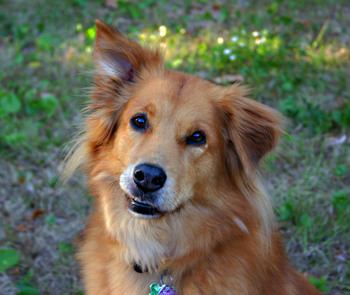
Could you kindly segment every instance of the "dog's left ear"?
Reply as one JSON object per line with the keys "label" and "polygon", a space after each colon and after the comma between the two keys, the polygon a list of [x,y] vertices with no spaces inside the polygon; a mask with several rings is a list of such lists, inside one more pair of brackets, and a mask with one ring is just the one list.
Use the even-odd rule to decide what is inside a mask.
{"label": "dog's left ear", "polygon": [[[246,90],[240,86],[233,86],[233,90],[231,94],[224,97],[220,102],[221,108],[224,113],[225,123],[224,121],[225,128],[224,133],[226,142],[228,149],[226,157],[237,157],[244,171],[248,176],[254,174],[258,167],[260,160],[274,148],[276,147],[280,136],[283,132],[284,118],[278,112],[258,102],[244,97]],[[232,159],[226,159],[228,165],[232,167]]]}
{"label": "dog's left ear", "polygon": [[119,80],[122,82],[128,81],[129,82],[134,80],[135,76],[142,68],[163,67],[163,58],[161,53],[157,50],[152,50],[143,47],[133,40],[123,35],[117,30],[100,20],[95,20],[96,28],[97,28],[95,41],[94,54],[95,63],[99,74],[106,77]]}

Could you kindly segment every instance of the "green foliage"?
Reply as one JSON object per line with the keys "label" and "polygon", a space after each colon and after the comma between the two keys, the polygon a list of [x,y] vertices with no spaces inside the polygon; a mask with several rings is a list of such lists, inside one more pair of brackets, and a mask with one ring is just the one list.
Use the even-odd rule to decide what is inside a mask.
{"label": "green foliage", "polygon": [[96,28],[94,27],[90,27],[92,28],[88,28],[85,32],[85,34],[88,40],[92,40],[91,41],[95,39],[96,32]]}
{"label": "green foliage", "polygon": [[348,171],[347,167],[345,166],[347,165],[341,164],[337,166],[334,173],[335,173],[336,176],[343,177]]}
{"label": "green foliage", "polygon": [[21,281],[17,282],[16,285],[19,291],[16,295],[39,295],[41,294],[34,286],[31,282],[32,278],[33,280],[34,273],[32,269],[30,269],[27,273],[27,274],[22,277]]}
{"label": "green foliage", "polygon": [[22,106],[22,104],[20,100],[16,94],[12,92],[4,93],[6,92],[1,91],[0,94],[0,117],[5,117],[5,116],[10,114],[17,113],[21,110]]}
{"label": "green foliage", "polygon": [[39,295],[41,294],[31,283],[27,282],[20,282],[16,284],[16,288],[17,287],[19,291],[16,295]]}
{"label": "green foliage", "polygon": [[288,221],[292,220],[293,216],[294,216],[295,204],[291,202],[286,202],[280,206],[279,209],[279,219],[282,221]]}
{"label": "green foliage", "polygon": [[16,251],[12,249],[0,249],[0,272],[1,272],[9,268],[18,264],[19,262],[19,253]]}
{"label": "green foliage", "polygon": [[273,161],[277,160],[276,159],[276,155],[272,154],[269,154],[266,158],[265,156],[264,162],[266,166],[267,166],[269,170],[274,170],[277,168],[273,165]]}
{"label": "green foliage", "polygon": [[55,225],[56,224],[56,220],[57,220],[55,216],[53,215],[47,215],[45,218],[45,223],[51,226]]}
{"label": "green foliage", "polygon": [[[10,146],[21,146],[25,145],[27,140],[33,136],[36,137],[35,130],[43,123],[55,115],[56,110],[59,106],[59,99],[54,95],[49,93],[45,93],[45,79],[36,88],[28,89],[26,85],[20,85],[20,88],[15,90],[0,91],[0,124],[2,123],[6,127],[1,129],[0,130],[0,144],[4,143]],[[37,122],[31,121],[31,117],[37,118]],[[14,88],[17,88],[19,85],[14,84]]]}
{"label": "green foliage", "polygon": [[312,226],[313,222],[312,218],[307,214],[304,214],[300,216],[300,224],[305,228],[310,228]]}
{"label": "green foliage", "polygon": [[132,2],[128,1],[119,0],[117,3],[118,3],[118,8],[120,9],[120,13],[126,15],[130,16],[131,18],[135,20],[139,20],[145,18],[146,16],[144,12],[144,10],[151,6],[152,6],[157,2],[154,0],[148,0]]}
{"label": "green foliage", "polygon": [[2,138],[4,142],[11,146],[15,146],[20,145],[26,141],[27,139],[27,137],[25,133],[21,133],[21,132],[19,133],[12,133],[3,135]]}
{"label": "green foliage", "polygon": [[[341,107],[341,110],[339,109],[331,111],[326,111],[322,110],[318,107],[308,102],[306,99],[302,98],[296,99],[293,95],[289,95],[285,100],[280,101],[279,105],[283,113],[287,115],[288,117],[296,119],[296,121],[304,126],[310,128],[311,132],[318,133],[327,132],[335,128],[339,128],[343,127],[350,126],[349,108],[350,104],[346,104]],[[282,84],[282,89],[286,90],[286,84]],[[287,84],[288,90],[292,85],[291,83]]]}
{"label": "green foliage", "polygon": [[64,255],[68,255],[72,253],[73,253],[73,248],[71,244],[67,244],[62,242],[59,243],[59,248],[62,254]]}
{"label": "green foliage", "polygon": [[350,200],[350,195],[343,190],[337,190],[333,195],[331,201],[334,208],[337,213],[343,213],[349,208]]}
{"label": "green foliage", "polygon": [[326,282],[326,277],[321,277],[323,278],[318,279],[314,277],[310,276],[308,279],[319,291],[324,292],[329,292],[330,288],[326,286],[327,280]]}

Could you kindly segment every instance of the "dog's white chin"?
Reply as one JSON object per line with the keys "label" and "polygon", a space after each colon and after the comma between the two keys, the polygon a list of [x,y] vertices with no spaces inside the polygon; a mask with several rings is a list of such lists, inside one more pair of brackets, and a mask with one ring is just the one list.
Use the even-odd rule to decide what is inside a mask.
{"label": "dog's white chin", "polygon": [[163,215],[159,214],[149,215],[142,214],[135,212],[129,208],[127,208],[127,210],[133,217],[143,219],[156,219],[161,217]]}

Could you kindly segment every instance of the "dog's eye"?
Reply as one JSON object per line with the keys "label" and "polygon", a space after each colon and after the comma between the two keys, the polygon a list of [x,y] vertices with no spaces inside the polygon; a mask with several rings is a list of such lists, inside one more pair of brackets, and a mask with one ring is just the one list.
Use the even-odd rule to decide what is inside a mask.
{"label": "dog's eye", "polygon": [[206,143],[206,137],[204,132],[200,130],[197,131],[192,134],[192,135],[187,137],[186,140],[186,144],[189,145],[201,145]]}
{"label": "dog's eye", "polygon": [[147,129],[148,125],[148,123],[147,118],[145,114],[139,114],[135,116],[129,121],[134,129],[137,130],[143,131]]}

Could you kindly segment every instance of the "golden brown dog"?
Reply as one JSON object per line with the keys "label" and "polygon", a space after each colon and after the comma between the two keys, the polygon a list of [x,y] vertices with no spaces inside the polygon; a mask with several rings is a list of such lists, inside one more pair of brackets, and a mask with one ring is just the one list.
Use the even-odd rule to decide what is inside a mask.
{"label": "golden brown dog", "polygon": [[165,69],[160,51],[143,48],[101,21],[96,21],[97,31],[94,54],[97,71],[85,128],[76,148],[68,160],[65,177],[69,177],[78,166],[82,166],[87,174],[89,186],[96,198],[95,207],[78,253],[87,295],[116,294],[141,295],[148,294],[150,285],[160,280],[161,275],[165,273],[172,277],[178,295],[213,294],[253,295],[258,294],[321,294],[288,263],[277,232],[269,199],[258,181],[257,170],[260,160],[275,147],[281,134],[282,117],[272,109],[245,97],[247,90],[241,86],[221,87],[190,75]]}

